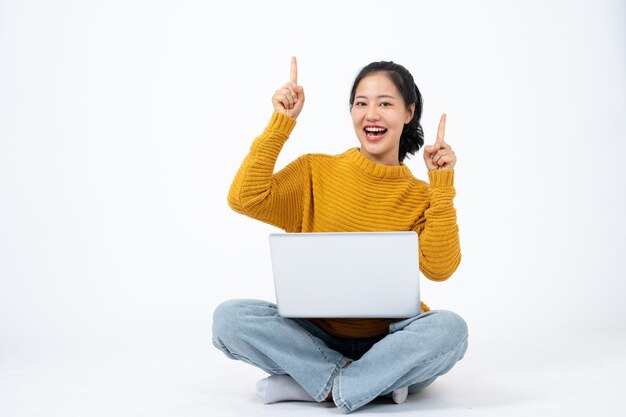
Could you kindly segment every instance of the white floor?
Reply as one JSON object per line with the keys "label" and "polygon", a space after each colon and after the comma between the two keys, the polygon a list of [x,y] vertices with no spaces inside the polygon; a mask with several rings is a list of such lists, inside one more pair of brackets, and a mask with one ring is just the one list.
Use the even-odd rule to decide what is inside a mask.
{"label": "white floor", "polygon": [[[147,349],[143,352],[105,352],[65,355],[56,354],[7,356],[0,358],[0,417],[69,416],[99,417],[157,416],[320,416],[341,414],[332,404],[294,402],[264,405],[254,395],[254,385],[265,373],[248,365],[228,359],[207,343],[206,349]],[[491,416],[626,416],[625,390],[626,386],[626,337],[615,337],[602,340],[597,339],[546,345],[538,341],[536,349],[523,349],[519,346],[502,344],[498,347],[484,343],[474,343],[463,360],[448,374],[441,377],[423,392],[409,397],[406,404],[396,405],[385,399],[379,399],[356,412],[365,415],[421,415],[450,417],[460,415]]]}

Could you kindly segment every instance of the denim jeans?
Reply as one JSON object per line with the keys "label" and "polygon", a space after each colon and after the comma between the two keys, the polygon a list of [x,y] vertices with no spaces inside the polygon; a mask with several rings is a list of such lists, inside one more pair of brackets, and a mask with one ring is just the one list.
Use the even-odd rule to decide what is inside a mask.
{"label": "denim jeans", "polygon": [[[449,371],[463,356],[467,348],[468,331],[465,321],[455,313],[443,310],[436,310],[390,324],[388,334],[372,338],[355,339],[332,336],[306,319],[285,318],[278,315],[276,304],[259,300],[229,300],[217,306],[213,318],[213,344],[230,358],[246,362],[264,370],[270,374],[288,374],[296,381],[318,402],[324,401],[332,388],[334,403],[345,413],[349,413],[368,403],[377,397],[390,394],[395,389],[409,387],[409,393],[414,393],[426,387],[439,376]],[[343,366],[350,360],[354,361],[347,368]]]}

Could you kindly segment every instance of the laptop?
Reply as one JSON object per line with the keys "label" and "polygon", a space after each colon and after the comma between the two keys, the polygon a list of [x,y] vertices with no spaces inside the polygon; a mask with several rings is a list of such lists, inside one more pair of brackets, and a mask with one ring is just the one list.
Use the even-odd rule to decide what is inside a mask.
{"label": "laptop", "polygon": [[414,231],[398,232],[348,232],[326,233],[273,233],[269,235],[270,250],[277,305],[279,316],[297,318],[404,318],[420,314],[418,236]]}

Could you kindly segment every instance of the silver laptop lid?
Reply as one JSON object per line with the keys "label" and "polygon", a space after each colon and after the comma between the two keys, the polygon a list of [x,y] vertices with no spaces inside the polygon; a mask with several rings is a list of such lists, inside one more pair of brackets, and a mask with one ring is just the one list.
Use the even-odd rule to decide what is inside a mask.
{"label": "silver laptop lid", "polygon": [[277,305],[279,313],[283,317],[338,318],[342,317],[365,318],[399,318],[415,316],[420,313],[418,247],[418,233],[409,232],[349,232],[327,233],[272,233],[269,237]]}

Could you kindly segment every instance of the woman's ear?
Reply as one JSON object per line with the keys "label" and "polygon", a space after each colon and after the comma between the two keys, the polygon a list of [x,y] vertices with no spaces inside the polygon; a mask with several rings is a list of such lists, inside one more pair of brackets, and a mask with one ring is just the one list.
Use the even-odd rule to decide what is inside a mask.
{"label": "woman's ear", "polygon": [[414,114],[415,108],[415,103],[412,103],[407,109],[407,117],[405,123],[406,124],[408,124],[412,119]]}

